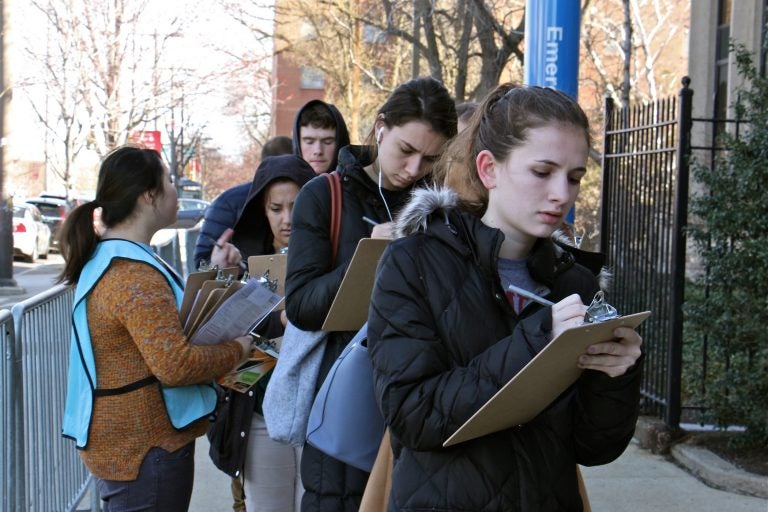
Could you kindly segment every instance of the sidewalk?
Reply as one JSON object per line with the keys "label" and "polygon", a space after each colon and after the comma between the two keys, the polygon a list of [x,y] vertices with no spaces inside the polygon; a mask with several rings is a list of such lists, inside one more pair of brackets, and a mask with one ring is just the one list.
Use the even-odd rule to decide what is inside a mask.
{"label": "sidewalk", "polygon": [[[582,469],[593,511],[600,512],[768,512],[768,500],[714,489],[706,485],[666,457],[652,454],[641,448],[634,440],[620,458],[608,465]],[[228,512],[232,510],[229,477],[215,468],[208,457],[208,440],[203,437],[197,441],[195,483],[190,512]]]}

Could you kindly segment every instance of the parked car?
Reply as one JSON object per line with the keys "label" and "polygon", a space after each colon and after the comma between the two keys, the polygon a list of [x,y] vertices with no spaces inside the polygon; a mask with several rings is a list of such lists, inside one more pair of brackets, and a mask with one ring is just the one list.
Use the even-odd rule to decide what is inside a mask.
{"label": "parked car", "polygon": [[205,212],[210,202],[202,200],[187,198],[179,198],[178,203],[179,207],[177,213],[177,221],[169,228],[180,229],[188,229],[193,227],[203,220]]}
{"label": "parked car", "polygon": [[50,248],[50,228],[44,221],[40,210],[33,204],[23,203],[14,203],[13,210],[13,242],[14,256],[19,256],[33,263],[38,258],[47,258]]}
{"label": "parked car", "polygon": [[58,250],[59,245],[58,236],[62,225],[67,215],[73,208],[71,202],[63,198],[54,196],[42,196],[38,197],[25,199],[25,202],[35,205],[39,209],[43,217],[43,221],[50,227],[50,248]]}

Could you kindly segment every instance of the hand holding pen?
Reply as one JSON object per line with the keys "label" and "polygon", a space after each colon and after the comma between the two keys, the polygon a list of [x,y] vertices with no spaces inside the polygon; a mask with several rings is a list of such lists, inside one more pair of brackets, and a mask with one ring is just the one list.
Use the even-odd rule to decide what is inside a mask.
{"label": "hand holding pen", "polygon": [[243,265],[243,259],[241,254],[237,248],[230,242],[235,232],[231,228],[227,228],[218,239],[214,241],[214,246],[211,255],[211,265],[216,265],[220,268],[225,268]]}
{"label": "hand holding pen", "polygon": [[378,238],[391,239],[394,225],[393,222],[379,223],[370,218],[364,215],[361,219],[365,222],[373,226],[371,234],[371,238]]}
{"label": "hand holding pen", "polygon": [[573,294],[556,303],[554,303],[534,293],[510,284],[507,288],[521,296],[543,305],[552,307],[552,325],[553,339],[567,329],[578,326],[582,324],[587,307],[581,300],[578,294]]}

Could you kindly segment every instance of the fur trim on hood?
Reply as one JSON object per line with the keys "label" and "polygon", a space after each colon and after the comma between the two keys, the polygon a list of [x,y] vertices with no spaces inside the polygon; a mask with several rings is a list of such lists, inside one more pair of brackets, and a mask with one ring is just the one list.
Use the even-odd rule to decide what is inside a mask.
{"label": "fur trim on hood", "polygon": [[426,230],[429,217],[434,213],[442,212],[446,217],[451,210],[458,208],[459,196],[451,189],[428,186],[423,188],[417,188],[412,191],[411,198],[396,218],[394,236],[395,240],[417,232]]}
{"label": "fur trim on hood", "polygon": [[[430,186],[414,189],[411,195],[411,199],[401,211],[395,220],[394,239],[400,238],[426,230],[430,216],[441,213],[447,219],[448,214],[459,206],[459,197],[455,191],[446,187]],[[612,274],[608,268],[601,263],[604,259],[602,254],[584,251],[574,245],[574,241],[561,230],[557,230],[550,236],[558,250],[570,252],[580,264],[590,269],[598,278],[600,290],[606,291],[610,285]]]}

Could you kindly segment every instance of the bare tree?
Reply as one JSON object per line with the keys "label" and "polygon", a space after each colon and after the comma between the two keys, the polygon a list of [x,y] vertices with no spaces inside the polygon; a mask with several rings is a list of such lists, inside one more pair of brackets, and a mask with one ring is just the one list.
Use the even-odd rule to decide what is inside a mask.
{"label": "bare tree", "polygon": [[586,56],[582,64],[581,79],[591,85],[589,102],[602,106],[602,96],[608,94],[620,105],[626,105],[631,101],[652,101],[676,91],[680,78],[678,71],[684,65],[684,51],[674,51],[674,44],[682,48],[689,8],[685,4],[655,0],[604,0],[594,3],[588,0],[583,7],[582,42]]}
{"label": "bare tree", "polygon": [[87,147],[102,156],[116,145],[126,142],[133,130],[159,119],[172,104],[164,103],[173,100],[169,93],[172,86],[170,66],[163,62],[166,45],[169,39],[178,35],[181,25],[177,18],[159,29],[142,17],[148,4],[147,0],[112,0],[105,2],[98,0],[31,0],[31,5],[45,20],[46,44],[42,46],[30,37],[25,43],[25,51],[36,64],[20,82],[21,89],[45,88],[45,100],[29,95],[34,109],[54,145],[51,149],[49,163],[66,183],[75,158]]}
{"label": "bare tree", "polygon": [[[53,0],[45,2],[34,0],[29,5],[46,20],[46,35],[44,47],[25,46],[23,50],[33,62],[38,62],[40,66],[32,75],[21,78],[17,88],[28,96],[34,113],[45,130],[45,158],[49,169],[62,183],[68,196],[72,186],[72,164],[86,146],[88,131],[88,120],[78,108],[83,103],[84,89],[83,77],[84,55],[80,52],[76,35],[78,20],[70,15],[66,7],[66,2]],[[33,101],[34,90],[45,92],[43,102]]]}
{"label": "bare tree", "polygon": [[[524,0],[505,0],[495,1],[473,0],[446,1],[414,0],[418,8],[411,8],[411,2],[400,0],[381,0],[385,15],[383,20],[367,20],[371,23],[376,24],[391,36],[404,39],[415,48],[428,64],[430,75],[443,81],[452,90],[457,101],[481,98],[498,84],[510,61],[523,62],[522,44],[524,24]],[[423,26],[423,34],[408,29],[413,26]],[[413,15],[420,17],[420,23],[414,24]]]}
{"label": "bare tree", "polygon": [[229,65],[222,68],[222,75],[218,78],[228,84],[227,92],[228,100],[226,108],[227,112],[240,118],[244,130],[250,141],[260,147],[269,139],[273,89],[275,85],[272,78],[274,9],[273,2],[266,0],[237,1],[219,0],[220,4],[231,20],[244,29],[247,38],[234,49],[214,43],[215,50],[229,59]]}
{"label": "bare tree", "polygon": [[296,64],[313,66],[324,74],[326,98],[337,105],[344,113],[351,134],[363,140],[372,123],[372,115],[391,90],[404,80],[403,73],[408,47],[406,41],[390,37],[377,26],[366,21],[380,18],[380,7],[374,2],[359,2],[355,0],[288,0],[280,3],[277,13],[278,22],[294,28],[293,34],[289,31],[280,31],[294,36],[297,30],[301,37],[285,37],[280,41],[281,45]]}

